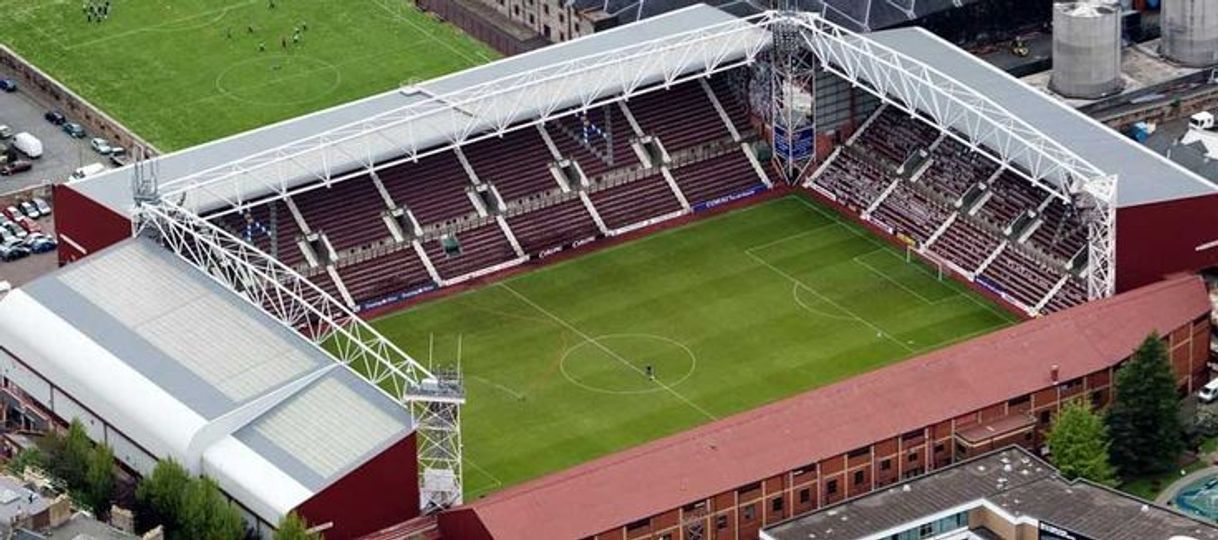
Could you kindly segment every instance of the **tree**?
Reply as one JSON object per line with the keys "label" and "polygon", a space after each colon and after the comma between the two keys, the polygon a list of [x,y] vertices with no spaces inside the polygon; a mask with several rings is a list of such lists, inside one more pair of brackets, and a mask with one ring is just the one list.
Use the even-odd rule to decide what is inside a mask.
{"label": "tree", "polygon": [[1112,486],[1116,485],[1114,468],[1110,465],[1108,453],[1109,447],[1108,435],[1102,418],[1080,401],[1077,400],[1066,404],[1056,416],[1048,436],[1048,445],[1051,452],[1052,462],[1066,479],[1084,478],[1105,485]]}
{"label": "tree", "polygon": [[81,492],[85,485],[86,475],[92,443],[87,434],[82,423],[77,419],[73,419],[66,433],[62,435],[56,434],[49,435],[45,441],[51,472],[56,477],[65,482],[71,491]]}
{"label": "tree", "polygon": [[242,520],[238,512],[223,496],[214,480],[205,476],[191,480],[183,494],[180,518],[180,537],[195,539],[214,540],[241,540],[245,532]]}
{"label": "tree", "polygon": [[95,515],[103,515],[108,511],[115,487],[114,468],[114,460],[113,453],[107,445],[97,444],[92,450],[89,456],[86,473],[88,500],[93,509]]}
{"label": "tree", "polygon": [[171,458],[158,462],[152,473],[140,482],[136,490],[136,497],[143,510],[138,514],[143,525],[149,527],[162,525],[167,532],[177,530],[179,524],[178,519],[181,513],[183,495],[191,481],[190,475],[182,466]]}
{"label": "tree", "polygon": [[1118,369],[1115,384],[1115,401],[1107,416],[1108,432],[1111,438],[1110,455],[1113,464],[1127,476],[1161,472],[1172,469],[1183,449],[1182,430],[1178,412],[1175,377],[1168,359],[1167,350],[1157,333],[1151,333],[1138,348],[1131,359]]}
{"label": "tree", "polygon": [[303,518],[294,512],[291,512],[281,519],[273,536],[273,540],[320,540],[321,536],[308,530],[308,525]]}
{"label": "tree", "polygon": [[10,473],[20,477],[28,467],[32,467],[43,468],[45,463],[44,453],[35,447],[23,449],[8,462],[7,468]]}

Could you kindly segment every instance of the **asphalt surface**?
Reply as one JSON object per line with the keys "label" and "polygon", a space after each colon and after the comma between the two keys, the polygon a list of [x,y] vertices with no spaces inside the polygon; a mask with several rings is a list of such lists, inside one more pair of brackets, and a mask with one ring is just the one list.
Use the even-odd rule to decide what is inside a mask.
{"label": "asphalt surface", "polygon": [[110,166],[108,158],[96,153],[89,147],[88,139],[72,139],[58,127],[46,121],[43,116],[48,109],[31,95],[20,90],[13,93],[0,92],[0,125],[8,125],[13,133],[28,132],[41,140],[44,147],[44,154],[40,159],[32,160],[33,170],[10,176],[0,176],[0,193],[7,193],[46,183],[60,183],[66,180],[72,172],[81,166],[96,162]]}

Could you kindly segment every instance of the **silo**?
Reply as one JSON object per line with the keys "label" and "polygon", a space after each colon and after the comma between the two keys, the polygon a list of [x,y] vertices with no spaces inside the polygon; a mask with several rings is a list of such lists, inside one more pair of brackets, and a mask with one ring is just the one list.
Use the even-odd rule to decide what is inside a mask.
{"label": "silo", "polygon": [[1054,5],[1053,24],[1053,65],[1050,87],[1053,91],[1067,97],[1093,99],[1119,92],[1123,85],[1120,71],[1121,51],[1120,31],[1121,17],[1117,6],[1108,2],[1083,1],[1058,3]]}
{"label": "silo", "polygon": [[1163,0],[1161,14],[1161,52],[1169,58],[1187,66],[1202,67],[1218,63],[1218,0]]}

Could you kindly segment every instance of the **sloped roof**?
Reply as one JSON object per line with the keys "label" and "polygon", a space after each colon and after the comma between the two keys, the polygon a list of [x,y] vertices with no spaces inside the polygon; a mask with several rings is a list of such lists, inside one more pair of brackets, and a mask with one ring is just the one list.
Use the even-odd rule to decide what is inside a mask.
{"label": "sloped roof", "polygon": [[[582,538],[826,458],[1050,386],[1050,367],[1057,364],[1063,381],[1110,367],[1129,355],[1151,331],[1166,333],[1209,312],[1210,305],[1202,279],[1192,276],[1172,279],[1025,323],[624,451],[496,493],[453,511],[472,512],[491,535],[500,540],[535,538]],[[933,399],[924,399],[928,388],[952,388]]]}
{"label": "sloped roof", "polygon": [[[472,118],[477,126],[469,135],[475,135],[497,125],[505,117],[537,118],[556,101],[564,103],[554,111],[584,104],[584,98],[619,94],[627,84],[641,83],[640,88],[658,82],[679,65],[692,72],[699,64],[743,58],[748,39],[736,41],[720,36],[714,47],[709,43],[692,44],[627,60],[629,67],[610,72],[602,65],[571,67],[606,54],[625,59],[624,51],[639,52],[643,47],[692,30],[724,24],[751,31],[750,25],[720,10],[699,4],[623,28],[602,32],[500,60],[427,81],[403,90],[394,90],[159,157],[153,167],[163,189],[171,188],[175,181],[213,169],[227,171],[226,166],[241,162],[224,181],[205,192],[197,191],[182,206],[203,212],[221,203],[212,193],[240,194],[247,200],[269,192],[281,182],[290,186],[316,180],[315,173],[328,167],[333,171],[358,168],[362,162],[352,156],[369,157],[378,162],[406,155],[404,148],[430,149],[447,142],[464,129],[464,124]],[[131,186],[132,167],[128,166],[71,183],[73,188],[121,214],[128,215],[134,210]],[[453,94],[472,102],[458,106],[448,101]],[[290,145],[315,144],[313,149],[298,155],[301,150]],[[291,160],[270,162],[281,153],[294,155]],[[758,29],[753,41],[765,40],[769,35]],[[634,75],[634,81],[619,80],[622,72]],[[546,82],[549,77],[561,77],[563,85]],[[359,135],[360,128],[376,126],[376,130]]]}
{"label": "sloped roof", "polygon": [[0,297],[0,343],[19,360],[159,459],[172,457],[193,471],[212,475],[223,490],[266,521],[273,522],[413,431],[413,420],[406,410],[313,344],[151,240],[137,237],[117,244]]}
{"label": "sloped roof", "polygon": [[877,32],[866,35],[874,41],[915,58],[968,87],[984,95],[1049,138],[1056,141],[1106,173],[1118,175],[1117,199],[1119,208],[1185,198],[1218,194],[1218,186],[1098,122],[1075,109],[1011,76],[973,55],[923,29],[910,27]]}

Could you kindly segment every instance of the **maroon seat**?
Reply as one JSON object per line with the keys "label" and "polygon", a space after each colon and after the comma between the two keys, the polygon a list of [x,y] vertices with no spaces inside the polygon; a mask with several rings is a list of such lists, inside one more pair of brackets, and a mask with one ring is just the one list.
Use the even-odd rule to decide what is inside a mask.
{"label": "maroon seat", "polygon": [[635,181],[590,193],[590,198],[608,228],[616,229],[662,215],[681,210],[681,205],[662,176],[652,175]]}
{"label": "maroon seat", "polygon": [[525,253],[534,254],[546,249],[599,234],[599,229],[579,197],[561,203],[508,218],[507,222]]}

